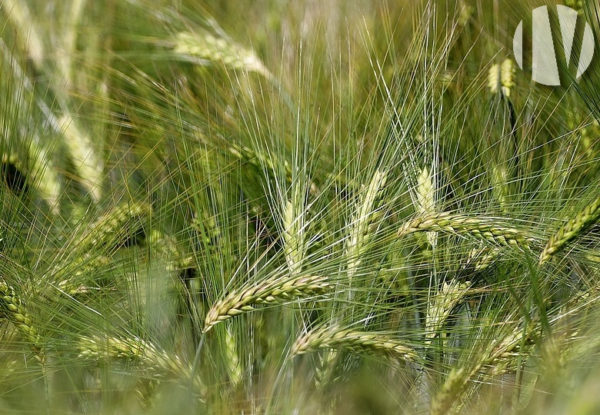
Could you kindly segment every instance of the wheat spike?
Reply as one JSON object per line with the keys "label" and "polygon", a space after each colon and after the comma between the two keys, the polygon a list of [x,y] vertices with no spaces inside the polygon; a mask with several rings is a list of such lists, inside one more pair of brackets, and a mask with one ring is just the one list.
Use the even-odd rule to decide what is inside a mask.
{"label": "wheat spike", "polygon": [[489,69],[488,76],[488,86],[491,93],[495,94],[500,91],[504,96],[509,97],[510,95],[511,89],[514,85],[514,79],[515,69],[513,61],[510,59],[506,59],[500,64],[495,64]]}
{"label": "wheat spike", "polygon": [[[55,286],[62,292],[68,295],[72,296],[88,294],[90,292],[90,288],[84,284],[81,284],[80,281],[87,278],[100,268],[104,267],[110,263],[110,258],[102,255],[97,255],[90,253],[85,253],[84,255],[78,256],[72,261],[66,261],[57,267],[58,271],[58,276],[67,276],[62,278]],[[65,268],[60,268],[65,265]]]}
{"label": "wheat spike", "polygon": [[465,367],[456,368],[452,369],[442,387],[432,401],[430,409],[430,414],[435,415],[441,415],[456,412],[452,410],[454,405],[460,397],[469,380],[478,374],[484,368],[489,366],[488,373],[495,374],[501,373],[514,358],[517,355],[521,352],[520,348],[525,338],[526,343],[531,340],[532,336],[539,333],[540,325],[538,320],[528,332],[516,329],[510,332],[498,341],[494,342],[485,350],[480,353],[477,359],[469,368]]}
{"label": "wheat spike", "polygon": [[416,361],[417,355],[413,349],[407,346],[402,342],[383,333],[371,332],[326,327],[309,332],[297,339],[291,350],[292,355],[298,355],[313,351],[320,349],[330,349],[345,348],[360,352],[368,352],[381,353],[400,358],[407,361]]}
{"label": "wheat spike", "polygon": [[529,243],[533,241],[517,229],[505,226],[497,225],[489,220],[458,214],[452,214],[447,212],[443,212],[415,218],[402,225],[397,232],[398,236],[403,236],[411,233],[435,231],[474,237],[499,245],[518,247],[524,250],[529,250]]}
{"label": "wheat spike", "polygon": [[242,380],[242,368],[240,360],[238,356],[238,351],[236,345],[236,340],[232,332],[231,328],[228,327],[225,333],[225,349],[226,361],[229,372],[230,379],[233,386],[236,386],[240,384]]}
{"label": "wheat spike", "polygon": [[501,249],[492,247],[484,247],[478,248],[473,248],[469,253],[465,263],[460,267],[464,270],[468,270],[481,271],[487,269],[498,257],[501,252]]}
{"label": "wheat spike", "polygon": [[167,271],[173,271],[177,272],[194,268],[194,258],[190,255],[185,255],[180,249],[176,238],[171,235],[166,235],[155,229],[150,232],[147,240],[152,249],[166,261],[166,267]]}
{"label": "wheat spike", "polygon": [[[435,213],[435,187],[433,177],[430,171],[425,167],[424,167],[417,178],[417,183],[416,192],[418,213],[423,216]],[[437,234],[434,232],[427,232],[427,240],[432,247],[436,245],[437,241]]]}
{"label": "wheat spike", "polygon": [[283,230],[283,243],[286,260],[291,275],[297,275],[301,270],[306,248],[304,235],[303,194],[300,184],[294,183],[291,198],[287,200],[284,206],[282,222]]}
{"label": "wheat spike", "polygon": [[464,368],[453,368],[450,372],[441,388],[432,401],[430,409],[430,415],[445,415],[449,413],[457,397],[462,391],[468,379]]}
{"label": "wheat spike", "polygon": [[91,138],[78,127],[70,114],[66,112],[58,121],[64,136],[64,141],[71,155],[81,183],[88,191],[94,201],[99,202],[101,195],[102,175],[104,166],[103,161],[99,156],[99,152],[95,149]]}
{"label": "wheat spike", "polygon": [[254,310],[254,306],[258,304],[264,304],[280,302],[294,298],[321,294],[328,289],[330,285],[325,277],[317,276],[301,276],[290,278],[283,278],[268,280],[258,284],[232,292],[223,299],[214,304],[208,312],[205,321],[204,334],[208,331],[216,324],[247,311]]}
{"label": "wheat spike", "polygon": [[159,349],[151,343],[136,337],[128,338],[92,336],[84,336],[79,341],[77,347],[78,353],[78,357],[82,359],[101,360],[108,360],[112,359],[123,360],[140,361],[155,371],[158,376],[166,373],[184,380],[191,381],[195,388],[195,390],[201,394],[205,394],[205,386],[198,376],[194,374],[192,368],[182,362],[178,356]]}
{"label": "wheat spike", "polygon": [[507,198],[508,196],[507,191],[508,173],[506,169],[502,166],[494,165],[491,170],[492,191],[495,198],[498,202],[502,211],[505,212],[507,209]]}
{"label": "wheat spike", "polygon": [[351,279],[356,272],[361,262],[361,257],[370,236],[369,225],[372,223],[375,204],[378,194],[385,185],[387,174],[377,169],[373,175],[368,187],[364,188],[361,198],[358,204],[350,225],[349,238],[346,244],[346,256],[348,259],[347,269],[348,277]]}
{"label": "wheat spike", "polygon": [[105,245],[110,241],[114,241],[114,235],[118,236],[117,244],[121,242],[123,237],[127,236],[127,231],[131,231],[131,226],[139,223],[140,219],[149,216],[152,210],[151,206],[146,203],[134,203],[132,204],[124,204],[112,209],[95,221],[82,237],[79,240],[78,244],[87,248],[98,247]]}
{"label": "wheat spike", "polygon": [[29,57],[37,69],[42,67],[44,60],[44,48],[42,38],[36,29],[36,25],[31,23],[33,20],[26,2],[18,0],[2,0],[0,3],[9,20],[10,20],[17,30],[20,30],[19,39]]}
{"label": "wheat spike", "polygon": [[45,149],[32,142],[28,144],[28,160],[31,160],[32,166],[27,166],[16,153],[2,155],[1,160],[1,164],[11,164],[20,171],[27,174],[27,184],[31,184],[38,190],[40,197],[46,201],[53,213],[58,213],[58,201],[61,190],[61,185],[55,168],[51,162]]}
{"label": "wheat spike", "polygon": [[430,344],[432,340],[441,329],[455,306],[458,305],[467,293],[471,285],[470,282],[459,283],[458,281],[450,281],[450,283],[444,282],[440,290],[434,295],[432,300],[428,301],[426,317],[426,344]]}
{"label": "wheat spike", "polygon": [[539,260],[540,265],[546,262],[554,255],[566,247],[568,243],[575,239],[583,233],[600,219],[600,196],[588,205],[578,214],[559,229],[548,241],[540,255]]}
{"label": "wheat spike", "polygon": [[211,62],[220,63],[231,69],[238,70],[244,70],[252,72],[256,72],[270,79],[273,78],[271,74],[254,52],[223,38],[219,38],[207,33],[202,33],[180,32],[175,36],[174,43],[174,49],[175,53],[194,59],[197,63]]}
{"label": "wheat spike", "polygon": [[29,343],[39,361],[43,363],[45,361],[45,357],[38,332],[32,323],[32,318],[25,308],[23,303],[16,293],[12,286],[8,285],[5,281],[0,281],[0,303],[4,316],[17,327],[23,336]]}

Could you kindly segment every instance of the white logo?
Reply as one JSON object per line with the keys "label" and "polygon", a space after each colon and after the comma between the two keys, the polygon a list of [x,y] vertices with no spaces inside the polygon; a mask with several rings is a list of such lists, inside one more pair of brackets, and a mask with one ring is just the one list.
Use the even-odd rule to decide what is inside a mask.
{"label": "white logo", "polygon": [[[551,28],[549,12],[547,6],[542,6],[532,10],[532,29],[531,58],[532,80],[538,83],[550,86],[557,86],[561,84]],[[577,11],[562,5],[557,5],[558,17],[566,66],[570,63],[578,16]],[[576,78],[578,78],[586,71],[592,60],[594,52],[594,39],[591,26],[585,21],[579,56],[579,60],[576,64]],[[517,27],[513,40],[513,49],[516,61],[520,68],[523,69],[523,20]]]}

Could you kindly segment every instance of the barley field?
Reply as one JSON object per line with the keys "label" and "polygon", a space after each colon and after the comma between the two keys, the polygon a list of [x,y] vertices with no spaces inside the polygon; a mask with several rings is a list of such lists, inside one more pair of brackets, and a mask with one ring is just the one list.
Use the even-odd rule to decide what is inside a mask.
{"label": "barley field", "polygon": [[[0,414],[599,414],[600,405],[600,58],[586,55],[600,37],[600,6],[597,0],[224,0],[0,0]],[[538,56],[554,48],[559,85],[540,83]],[[539,48],[542,39],[533,10],[548,10],[549,43]]]}

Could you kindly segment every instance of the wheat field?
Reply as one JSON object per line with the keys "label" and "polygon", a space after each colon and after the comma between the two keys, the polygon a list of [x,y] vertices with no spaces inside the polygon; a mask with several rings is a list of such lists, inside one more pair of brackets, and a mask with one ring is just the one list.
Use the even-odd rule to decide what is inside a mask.
{"label": "wheat field", "polygon": [[545,86],[533,81],[531,56],[515,60],[513,35],[521,20],[531,32],[532,9],[547,5],[556,51],[566,38],[557,4],[569,6],[577,17],[572,56],[582,55],[585,26],[600,40],[600,7],[597,1],[437,0],[0,0],[0,350],[0,413],[13,414],[540,414],[600,414],[600,199],[600,70],[597,56],[579,78],[569,56],[561,55],[560,86]]}

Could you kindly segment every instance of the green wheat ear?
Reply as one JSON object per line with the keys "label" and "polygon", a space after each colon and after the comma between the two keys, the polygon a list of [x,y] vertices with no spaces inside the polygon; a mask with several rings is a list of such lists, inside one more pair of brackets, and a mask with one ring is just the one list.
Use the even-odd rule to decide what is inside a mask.
{"label": "green wheat ear", "polygon": [[491,93],[495,94],[501,92],[504,96],[509,97],[510,95],[511,89],[514,85],[514,79],[515,69],[513,61],[510,59],[506,59],[500,64],[495,64],[489,69],[488,76],[488,86]]}
{"label": "green wheat ear", "polygon": [[270,79],[273,78],[271,74],[262,62],[253,51],[246,49],[239,45],[231,41],[205,33],[179,32],[173,40],[174,52],[193,60],[198,63],[205,63],[210,62],[219,63],[230,69],[239,70],[244,70],[250,72],[256,72]]}
{"label": "green wheat ear", "polygon": [[298,355],[321,349],[349,349],[358,352],[367,352],[387,355],[400,358],[407,361],[413,361],[417,360],[418,356],[414,350],[403,342],[388,335],[383,333],[361,331],[349,329],[341,329],[334,327],[325,327],[307,333],[296,340],[291,350],[292,355]]}
{"label": "green wheat ear", "polygon": [[152,343],[136,337],[123,338],[117,337],[85,336],[81,337],[77,345],[78,357],[82,359],[99,361],[108,360],[122,360],[136,361],[145,364],[150,368],[158,375],[166,374],[184,381],[190,381],[194,387],[195,391],[203,395],[206,389],[204,384],[192,368],[187,365],[177,356],[160,349]]}
{"label": "green wheat ear", "polygon": [[271,279],[265,281],[248,287],[233,291],[223,299],[214,304],[208,312],[206,316],[203,332],[207,332],[216,324],[243,313],[247,311],[252,311],[256,305],[274,303],[280,303],[291,299],[323,294],[331,286],[325,277],[319,276],[297,276],[299,277]]}
{"label": "green wheat ear", "polygon": [[80,238],[78,244],[89,248],[103,246],[112,242],[118,245],[134,231],[141,227],[141,222],[151,214],[152,208],[150,204],[141,202],[124,204],[110,210],[93,223],[89,230]]}
{"label": "green wheat ear", "polygon": [[431,344],[432,339],[439,333],[452,311],[462,300],[468,292],[471,285],[470,282],[461,283],[457,281],[443,282],[441,289],[429,300],[426,315],[426,344]]}
{"label": "green wheat ear", "polygon": [[402,225],[396,233],[399,237],[413,233],[434,231],[466,236],[470,236],[474,238],[483,240],[497,245],[517,247],[525,251],[529,251],[532,239],[519,229],[495,223],[493,220],[460,214],[454,214],[447,212],[435,213],[412,219]]}
{"label": "green wheat ear", "polygon": [[588,205],[573,218],[560,228],[555,234],[551,236],[540,255],[539,260],[540,265],[548,261],[553,256],[562,250],[572,241],[581,235],[600,219],[600,196]]}
{"label": "green wheat ear", "polygon": [[5,317],[15,325],[23,336],[29,343],[39,361],[43,363],[45,360],[45,356],[38,332],[33,323],[31,315],[27,312],[26,308],[20,298],[16,293],[12,286],[8,285],[5,281],[0,281],[0,307]]}
{"label": "green wheat ear", "polygon": [[75,168],[79,176],[78,180],[85,188],[91,196],[94,201],[98,202],[101,196],[101,192],[103,176],[103,161],[92,144],[92,139],[78,127],[71,115],[67,113],[61,117],[58,122],[62,129],[65,144],[67,147],[73,160]]}
{"label": "green wheat ear", "polygon": [[44,149],[32,143],[28,143],[28,163],[22,160],[20,156],[15,153],[7,154],[3,154],[1,160],[2,165],[11,164],[17,169],[26,175],[26,183],[34,188],[38,191],[39,195],[47,204],[54,214],[58,214],[58,203],[61,192],[61,184],[56,169],[52,163],[48,161],[49,157]]}

